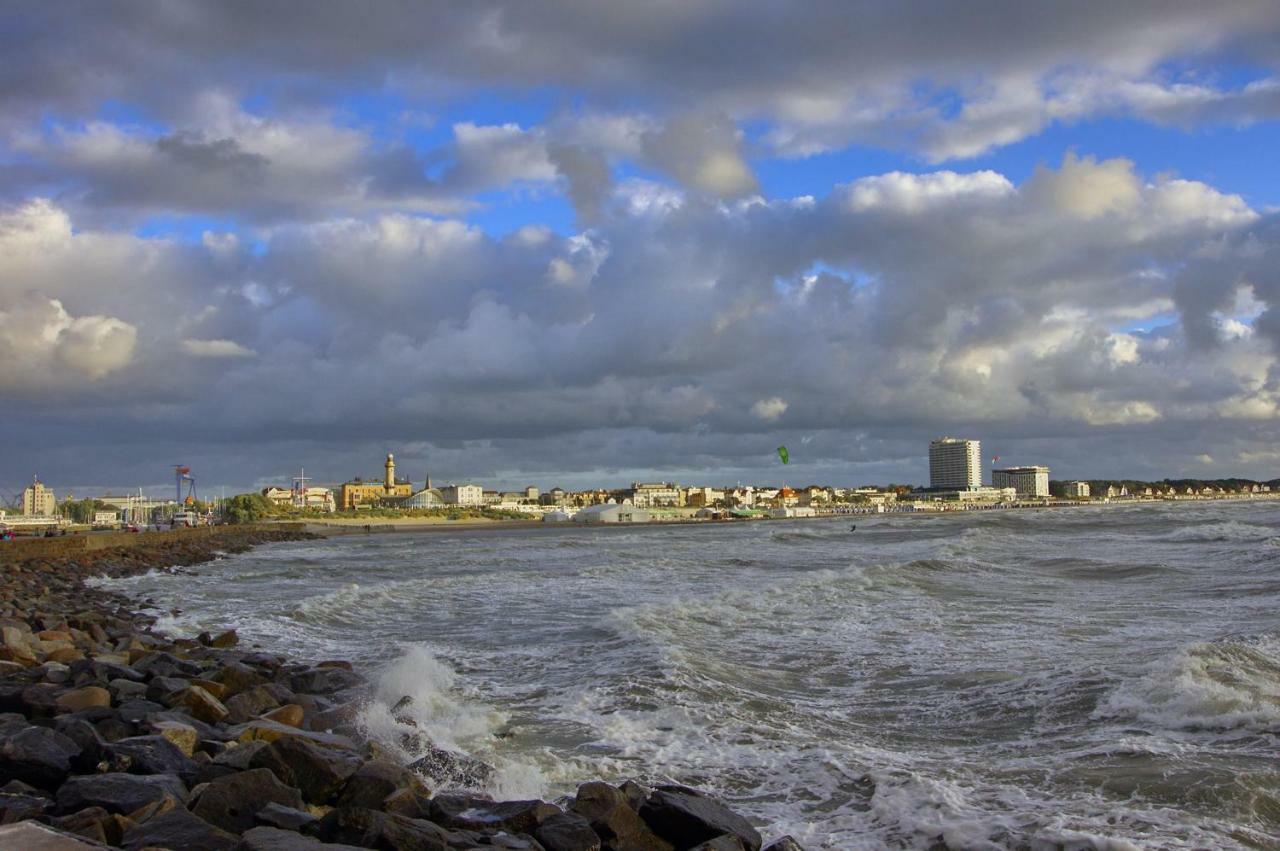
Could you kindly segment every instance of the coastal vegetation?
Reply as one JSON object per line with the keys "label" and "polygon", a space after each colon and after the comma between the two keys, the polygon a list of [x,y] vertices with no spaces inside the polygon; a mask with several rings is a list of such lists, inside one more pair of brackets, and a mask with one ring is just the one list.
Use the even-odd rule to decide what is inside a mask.
{"label": "coastal vegetation", "polygon": [[238,524],[251,523],[267,520],[282,520],[391,519],[438,518],[452,521],[471,520],[527,520],[532,518],[526,513],[502,509],[450,505],[437,508],[402,508],[390,506],[372,506],[355,510],[328,512],[315,507],[304,508],[273,503],[258,493],[245,493],[227,499],[223,504],[224,515],[228,523]]}

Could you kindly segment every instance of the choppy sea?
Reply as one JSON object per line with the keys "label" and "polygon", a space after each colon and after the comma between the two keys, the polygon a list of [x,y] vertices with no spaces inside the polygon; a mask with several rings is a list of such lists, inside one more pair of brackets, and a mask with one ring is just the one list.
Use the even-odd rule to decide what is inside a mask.
{"label": "choppy sea", "polygon": [[713,790],[756,821],[768,838],[789,832],[811,849],[931,848],[1001,849],[1280,848],[1280,501],[1144,505],[651,528],[497,530],[375,535],[273,545],[197,567],[190,575],[151,574],[102,584],[154,600],[167,628],[184,631],[231,626],[246,640],[306,658],[351,658],[373,675],[379,696],[362,718],[370,733],[399,747],[389,706],[409,694],[418,720],[438,743],[481,757],[499,769],[488,791],[498,795],[556,797],[588,778],[676,781]]}

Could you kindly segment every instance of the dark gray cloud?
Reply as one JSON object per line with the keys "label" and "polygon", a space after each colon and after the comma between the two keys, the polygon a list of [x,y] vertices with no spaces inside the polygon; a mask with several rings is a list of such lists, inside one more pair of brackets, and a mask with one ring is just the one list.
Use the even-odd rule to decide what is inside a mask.
{"label": "dark gray cloud", "polygon": [[[366,473],[388,449],[421,475],[569,485],[653,477],[771,478],[776,443],[793,445],[794,476],[849,482],[923,477],[923,444],[940,431],[976,434],[1013,461],[1049,462],[1058,475],[1274,474],[1280,333],[1280,229],[1276,216],[1203,183],[1144,173],[1132,161],[1072,155],[1023,181],[962,167],[856,176],[812,198],[763,198],[751,162],[871,143],[937,162],[968,158],[1061,124],[1115,114],[1183,128],[1275,118],[1280,18],[1270,3],[809,3],[802,14],[774,3],[173,3],[13,4],[0,34],[0,441],[29,451],[0,455],[0,484],[38,473],[56,484],[157,483],[173,459],[199,467],[206,483],[242,486],[304,466],[324,479]],[[568,196],[581,232],[565,236],[535,222],[496,237],[466,219],[487,194]],[[408,130],[453,112],[463,98],[530,94],[559,102],[539,124],[458,119],[426,147]],[[198,238],[132,235],[132,227],[171,215],[230,221]],[[404,124],[367,122],[343,104],[371,93],[406,105]],[[1253,83],[1227,83],[1206,72],[1225,56],[1255,69]]]}
{"label": "dark gray cloud", "polygon": [[[1140,434],[1159,434],[1143,464],[1172,473],[1197,473],[1206,454],[1225,472],[1252,472],[1276,434],[1276,348],[1266,321],[1276,300],[1276,221],[1203,184],[1140,177],[1128,162],[1071,158],[1017,186],[995,172],[880,175],[854,181],[819,199],[718,201],[631,181],[602,204],[595,229],[569,238],[532,226],[500,240],[460,221],[398,214],[303,223],[274,229],[259,252],[212,233],[200,246],[80,229],[55,204],[31,203],[0,216],[0,305],[16,305],[26,292],[58,294],[66,308],[33,302],[56,344],[79,322],[70,358],[50,349],[34,367],[38,382],[8,380],[0,390],[27,413],[8,429],[37,446],[51,446],[74,423],[106,415],[115,441],[165,445],[176,430],[201,443],[227,483],[242,483],[285,456],[339,478],[360,454],[387,449],[444,475],[518,479],[552,471],[565,481],[711,469],[721,476],[768,473],[768,450],[780,440],[801,442],[813,476],[915,470],[916,461],[888,466],[882,449],[907,459],[938,429],[987,435],[1027,461],[1055,433],[1071,447],[1092,446],[1088,459],[1057,447],[1066,475],[1102,475],[1105,464],[1124,466]],[[0,318],[0,350],[18,352],[33,321],[6,307]],[[13,482],[28,475],[7,457],[0,479]],[[1202,345],[1196,323],[1212,329],[1214,345]]]}

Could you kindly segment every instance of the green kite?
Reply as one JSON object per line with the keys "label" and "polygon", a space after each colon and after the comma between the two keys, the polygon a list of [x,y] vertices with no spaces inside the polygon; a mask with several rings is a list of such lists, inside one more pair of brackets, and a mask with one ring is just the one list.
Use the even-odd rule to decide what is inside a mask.
{"label": "green kite", "polygon": [[778,446],[777,452],[783,464],[789,464],[789,452],[785,446]]}

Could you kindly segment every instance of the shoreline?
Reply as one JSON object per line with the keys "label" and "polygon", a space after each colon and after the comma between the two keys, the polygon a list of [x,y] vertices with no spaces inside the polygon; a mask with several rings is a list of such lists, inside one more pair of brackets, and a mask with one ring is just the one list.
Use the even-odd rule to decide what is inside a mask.
{"label": "shoreline", "polygon": [[[234,631],[184,638],[160,633],[138,599],[85,585],[92,576],[126,577],[157,569],[177,570],[271,542],[323,539],[299,525],[261,524],[133,535],[38,539],[0,548],[0,847],[34,847],[44,841],[59,849],[109,847],[277,851],[347,847],[410,849],[503,848],[554,851],[667,849],[792,851],[800,846],[786,836],[767,846],[751,823],[712,797],[685,787],[587,782],[559,805],[542,801],[499,801],[453,788],[480,786],[490,768],[468,756],[436,747],[407,718],[398,719],[422,756],[406,767],[362,733],[357,715],[368,699],[368,680],[343,660],[308,662],[241,645]],[[505,523],[485,523],[474,528],[512,528]]]}
{"label": "shoreline", "polygon": [[1217,504],[1225,502],[1242,504],[1280,500],[1279,493],[1244,496],[1184,497],[1169,499],[1123,499],[1083,502],[1064,501],[1034,502],[961,508],[873,511],[826,513],[810,517],[764,517],[752,519],[714,519],[698,518],[653,520],[635,523],[589,524],[535,520],[446,521],[433,518],[382,518],[382,522],[360,523],[358,518],[339,518],[338,522],[312,519],[292,519],[262,522],[264,526],[290,525],[324,537],[364,534],[473,532],[527,530],[565,531],[632,530],[660,527],[721,527],[727,525],[742,525],[841,521],[855,524],[893,518],[926,518],[980,515],[1010,511],[1040,511],[1097,508],[1110,509],[1139,506]]}

